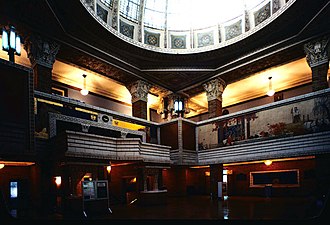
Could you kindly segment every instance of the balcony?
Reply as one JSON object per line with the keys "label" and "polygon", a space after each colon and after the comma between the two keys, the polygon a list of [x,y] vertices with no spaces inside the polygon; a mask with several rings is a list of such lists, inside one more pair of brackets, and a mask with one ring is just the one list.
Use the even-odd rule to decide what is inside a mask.
{"label": "balcony", "polygon": [[330,89],[323,90],[303,95],[238,112],[203,121],[197,123],[198,135],[198,160],[199,164],[225,163],[273,158],[292,157],[318,154],[322,154],[330,151],[330,144],[329,140],[330,136]]}
{"label": "balcony", "polygon": [[63,153],[55,156],[60,156],[82,158],[96,159],[119,160],[129,160],[162,163],[170,163],[169,153],[170,147],[142,142],[139,138],[114,138],[80,132],[76,132],[67,130],[57,137],[55,142],[57,143],[56,149]]}
{"label": "balcony", "polygon": [[[161,123],[157,123],[125,115],[109,110],[86,104],[82,102],[65,97],[47,94],[35,91],[37,114],[36,121],[42,121],[41,106],[46,107],[48,114],[47,119],[48,125],[44,127],[47,131],[46,138],[62,138],[61,147],[66,157],[100,158],[112,160],[139,160],[147,162],[163,162],[181,165],[188,165],[197,164],[202,165],[267,159],[272,158],[293,157],[313,155],[326,153],[330,151],[330,89],[326,89],[237,112],[198,122],[194,122],[188,119],[180,118]],[[125,127],[117,125],[121,123],[126,123]],[[108,118],[103,120],[104,115]]]}

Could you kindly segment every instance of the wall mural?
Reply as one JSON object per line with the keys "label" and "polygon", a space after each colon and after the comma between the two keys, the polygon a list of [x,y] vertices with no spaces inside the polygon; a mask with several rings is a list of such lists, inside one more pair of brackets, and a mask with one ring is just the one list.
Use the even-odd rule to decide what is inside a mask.
{"label": "wall mural", "polygon": [[266,138],[275,138],[306,134],[310,133],[326,131],[330,130],[330,96],[324,96],[317,98],[278,107],[224,120],[201,126],[199,128],[198,140],[199,144],[199,149],[207,149],[243,143]]}

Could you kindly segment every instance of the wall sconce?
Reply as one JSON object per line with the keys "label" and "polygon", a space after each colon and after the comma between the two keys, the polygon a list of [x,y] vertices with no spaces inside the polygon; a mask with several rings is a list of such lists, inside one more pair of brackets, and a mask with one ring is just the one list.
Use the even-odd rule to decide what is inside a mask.
{"label": "wall sconce", "polygon": [[3,169],[5,165],[6,164],[1,163],[0,165],[0,169]]}
{"label": "wall sconce", "polygon": [[108,167],[106,168],[109,175],[111,171],[111,165],[108,165],[110,166],[106,166]]}
{"label": "wall sconce", "polygon": [[81,89],[80,93],[84,96],[88,95],[89,92],[86,88],[86,79],[87,75],[84,74],[82,75],[84,80],[83,85],[83,89]]}
{"label": "wall sconce", "polygon": [[20,36],[16,34],[16,30],[14,26],[9,26],[9,28],[7,27],[3,27],[2,32],[2,48],[3,50],[8,52],[9,57],[9,61],[14,62],[15,62],[14,54],[15,56],[15,54],[19,56],[21,55],[21,40]]}
{"label": "wall sconce", "polygon": [[275,94],[275,90],[273,90],[272,85],[272,80],[271,82],[272,77],[268,77],[269,81],[269,89],[267,93],[268,96],[273,96]]}
{"label": "wall sconce", "polygon": [[55,178],[55,182],[58,188],[61,184],[61,176],[56,176]]}
{"label": "wall sconce", "polygon": [[272,161],[270,160],[265,160],[264,163],[266,166],[270,166],[272,163]]}

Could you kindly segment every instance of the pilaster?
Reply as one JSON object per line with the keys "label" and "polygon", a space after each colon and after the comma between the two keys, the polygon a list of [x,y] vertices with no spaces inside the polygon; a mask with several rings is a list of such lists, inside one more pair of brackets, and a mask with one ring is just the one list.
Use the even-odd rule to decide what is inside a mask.
{"label": "pilaster", "polygon": [[147,109],[148,93],[151,87],[151,85],[144,81],[140,80],[137,81],[132,83],[128,85],[127,84],[127,89],[128,89],[131,95],[132,107],[132,115],[135,117],[144,118],[142,119],[147,119]]}
{"label": "pilaster", "polygon": [[211,196],[213,200],[220,198],[222,198],[222,196],[218,196],[218,182],[222,182],[223,181],[222,177],[223,169],[223,164],[213,164],[215,165],[210,165],[210,184]]}
{"label": "pilaster", "polygon": [[34,76],[34,83],[35,89],[47,93],[51,93],[52,77],[52,70],[60,45],[53,41],[42,37],[38,35],[31,35],[25,40],[24,47],[26,51],[32,67]]}
{"label": "pilaster", "polygon": [[225,81],[219,78],[216,78],[204,84],[203,85],[204,90],[205,90],[208,102],[208,108],[209,118],[220,116],[222,112],[222,95],[226,85]]}

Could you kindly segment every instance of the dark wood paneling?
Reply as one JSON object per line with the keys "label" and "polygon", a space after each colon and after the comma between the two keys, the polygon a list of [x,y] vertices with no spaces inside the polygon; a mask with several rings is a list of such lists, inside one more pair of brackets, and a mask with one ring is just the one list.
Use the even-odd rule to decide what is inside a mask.
{"label": "dark wood paneling", "polygon": [[195,150],[195,126],[189,123],[187,123],[183,121],[182,126],[183,144],[183,148],[189,150]]}
{"label": "dark wood paneling", "polygon": [[166,124],[162,126],[161,127],[160,134],[161,132],[161,144],[164,145],[171,146],[172,148],[172,150],[178,149],[178,124],[176,123],[169,123],[171,124]]}

